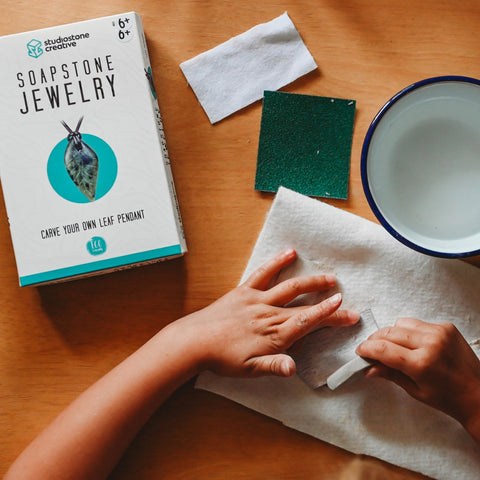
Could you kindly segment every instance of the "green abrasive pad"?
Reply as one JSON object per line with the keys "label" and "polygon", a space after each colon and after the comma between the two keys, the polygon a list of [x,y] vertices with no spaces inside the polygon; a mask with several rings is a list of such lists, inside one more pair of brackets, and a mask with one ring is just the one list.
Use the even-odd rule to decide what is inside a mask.
{"label": "green abrasive pad", "polygon": [[259,144],[255,185],[256,190],[277,192],[279,185],[306,195],[313,196],[346,199],[348,194],[348,186],[352,138],[356,101],[350,100],[281,92],[265,91],[264,95]]}

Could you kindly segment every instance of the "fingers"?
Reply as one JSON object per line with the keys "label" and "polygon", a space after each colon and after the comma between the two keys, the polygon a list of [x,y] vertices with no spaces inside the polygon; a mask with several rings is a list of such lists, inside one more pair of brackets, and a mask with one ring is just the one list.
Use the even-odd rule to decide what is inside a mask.
{"label": "fingers", "polygon": [[[402,352],[403,356],[399,361],[403,362],[407,354],[407,350],[413,351],[422,347],[431,339],[432,333],[432,325],[423,321],[411,318],[399,318],[393,326],[380,329],[371,335],[368,340],[359,347],[358,354],[364,356],[375,355],[375,357],[368,357],[384,362],[376,356],[380,356],[387,361],[390,356],[394,357]],[[393,365],[389,364],[390,368]]]}
{"label": "fingers", "polygon": [[[347,310],[337,310],[341,303],[341,295],[337,294],[324,301],[317,305],[301,310],[284,323],[281,328],[285,339],[282,343],[288,346],[301,339],[310,331],[321,324],[323,326],[345,326],[355,324],[359,319],[359,315],[355,312]],[[287,377],[293,375],[296,370],[295,362],[289,355],[283,354],[275,354],[252,358],[250,363],[250,376],[273,375]]]}
{"label": "fingers", "polygon": [[425,343],[425,339],[429,334],[420,330],[416,330],[411,328],[399,326],[405,324],[397,320],[396,326],[383,328],[372,334],[369,338],[369,340],[384,340],[409,349],[415,349],[420,347]]}
{"label": "fingers", "polygon": [[265,263],[251,274],[244,284],[249,287],[260,290],[265,290],[275,275],[279,273],[279,271],[292,263],[296,257],[296,253],[294,249],[288,249],[273,258]]}
{"label": "fingers", "polygon": [[[284,306],[300,295],[313,292],[326,290],[332,287],[336,284],[336,276],[328,274],[326,275],[317,275],[293,278],[284,281],[266,291],[265,298],[265,303],[276,306]],[[248,287],[259,290],[265,291],[271,283],[275,276],[284,268],[292,263],[296,257],[296,252],[292,249],[288,249],[278,255],[265,263],[251,274],[244,284]]]}
{"label": "fingers", "polygon": [[381,329],[372,335],[357,348],[357,354],[377,361],[383,364],[371,369],[370,374],[376,374],[393,381],[402,387],[409,393],[417,398],[421,396],[421,387],[431,374],[449,358],[448,364],[452,364],[453,357],[448,356],[454,349],[452,345],[452,338],[458,338],[457,331],[453,325],[445,323],[439,324],[433,324],[410,318],[399,318],[394,326]]}
{"label": "fingers", "polygon": [[403,346],[397,344],[383,338],[372,338],[377,334],[375,334],[360,345],[355,352],[362,357],[378,361],[388,367],[402,371],[408,375],[409,366],[411,363],[412,350]]}
{"label": "fingers", "polygon": [[399,318],[396,322],[394,326],[383,328],[373,334],[357,348],[357,354],[361,356],[376,360],[390,368],[400,371],[411,377],[418,373],[418,366],[420,358],[420,350],[430,343],[432,338],[432,329],[437,328],[431,324],[412,318]]}
{"label": "fingers", "polygon": [[268,355],[252,358],[249,365],[250,371],[250,376],[255,377],[266,375],[273,375],[283,377],[288,377],[293,375],[296,370],[295,362],[291,357],[285,354],[277,354],[273,355]]}
{"label": "fingers", "polygon": [[413,331],[428,333],[431,331],[432,325],[431,323],[428,323],[418,319],[405,317],[403,318],[398,318],[395,323],[395,327],[405,328],[409,329]]}
{"label": "fingers", "polygon": [[322,322],[322,326],[350,326],[355,324],[359,321],[360,317],[359,313],[355,311],[351,310],[343,310],[337,309],[333,314],[326,318]]}
{"label": "fingers", "polygon": [[317,275],[313,276],[299,277],[289,279],[284,281],[265,292],[265,301],[269,304],[278,306],[282,306],[290,302],[300,295],[307,293],[327,290],[336,284],[336,277],[333,275]]}
{"label": "fingers", "polygon": [[346,311],[336,313],[342,301],[342,295],[339,293],[332,296],[320,303],[310,307],[302,309],[285,321],[282,327],[284,333],[285,343],[289,346],[319,326],[344,325],[350,325],[358,321],[358,317],[352,312]]}

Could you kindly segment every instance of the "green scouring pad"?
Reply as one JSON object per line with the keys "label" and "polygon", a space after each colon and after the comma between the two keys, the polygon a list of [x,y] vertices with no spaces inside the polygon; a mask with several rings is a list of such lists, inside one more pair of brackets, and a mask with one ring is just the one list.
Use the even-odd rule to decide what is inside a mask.
{"label": "green scouring pad", "polygon": [[311,196],[347,199],[353,127],[356,101],[352,100],[270,91],[265,91],[263,103],[255,185],[256,190],[277,192],[279,186],[283,186],[303,194]]}

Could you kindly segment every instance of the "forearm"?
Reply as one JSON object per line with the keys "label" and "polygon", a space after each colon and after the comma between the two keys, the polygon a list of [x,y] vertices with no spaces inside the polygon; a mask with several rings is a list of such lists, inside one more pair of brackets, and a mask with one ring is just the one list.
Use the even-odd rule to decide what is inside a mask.
{"label": "forearm", "polygon": [[282,376],[292,375],[296,369],[293,359],[284,353],[295,342],[311,331],[322,326],[345,326],[357,323],[359,316],[354,312],[337,310],[341,303],[341,295],[337,294],[315,305],[283,307],[299,296],[311,292],[324,291],[334,286],[337,280],[331,275],[319,275],[288,280],[270,288],[269,286],[280,270],[293,262],[296,255],[294,250],[289,249],[267,262],[250,276],[245,283],[225,295],[208,307],[170,324],[136,352],[91,387],[69,406],[20,456],[7,474],[6,480],[102,479],[107,476],[138,431],[166,398],[178,387],[201,370],[209,369],[221,375],[250,377],[270,374]]}
{"label": "forearm", "polygon": [[139,430],[164,400],[178,387],[197,373],[198,363],[190,346],[176,326],[161,331],[142,347],[88,389],[58,416],[56,420],[41,433],[13,464],[5,479],[39,480],[46,479],[101,479],[107,476]]}

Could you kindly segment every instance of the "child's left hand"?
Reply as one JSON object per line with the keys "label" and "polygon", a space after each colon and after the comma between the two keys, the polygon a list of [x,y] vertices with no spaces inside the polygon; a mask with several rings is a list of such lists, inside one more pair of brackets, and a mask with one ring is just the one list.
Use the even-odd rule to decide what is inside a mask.
{"label": "child's left hand", "polygon": [[292,376],[295,372],[295,364],[293,359],[284,353],[293,343],[320,326],[345,326],[355,324],[359,318],[358,313],[338,309],[342,301],[341,295],[337,294],[313,306],[284,307],[299,295],[307,293],[326,290],[336,285],[336,278],[332,275],[322,275],[293,278],[269,288],[272,280],[280,270],[294,261],[297,253],[293,250],[287,250],[266,263],[254,272],[243,284],[231,291],[209,306],[174,323],[182,329],[184,335],[192,335],[191,345],[195,344],[198,349],[200,370],[207,369],[226,376],[244,376],[251,377],[271,374],[281,376]]}

